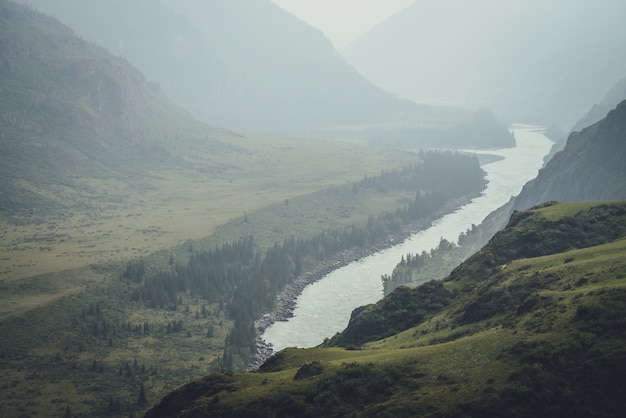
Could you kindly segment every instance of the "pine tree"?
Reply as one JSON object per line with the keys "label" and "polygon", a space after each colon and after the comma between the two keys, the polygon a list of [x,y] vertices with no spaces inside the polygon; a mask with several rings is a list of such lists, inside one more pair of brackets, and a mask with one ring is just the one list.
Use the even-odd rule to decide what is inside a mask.
{"label": "pine tree", "polygon": [[138,405],[146,405],[148,402],[144,386],[144,384],[142,381],[140,388],[140,390],[137,402]]}

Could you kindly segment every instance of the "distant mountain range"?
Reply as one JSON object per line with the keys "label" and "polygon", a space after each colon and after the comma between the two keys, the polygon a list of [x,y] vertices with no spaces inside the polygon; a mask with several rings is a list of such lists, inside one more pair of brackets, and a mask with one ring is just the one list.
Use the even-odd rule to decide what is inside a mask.
{"label": "distant mountain range", "polygon": [[626,15],[626,3],[619,0],[610,0],[599,3],[584,1],[557,1],[545,2],[534,0],[521,2],[493,0],[465,1],[461,0],[427,1],[415,2],[353,43],[342,49],[343,55],[363,74],[378,85],[401,96],[427,103],[481,103],[513,121],[557,126],[568,129],[614,84],[626,75],[626,29],[622,17]]}
{"label": "distant mountain range", "polygon": [[321,32],[311,27],[267,0],[156,1],[148,0],[32,0],[28,4],[63,21],[84,37],[109,49],[113,54],[123,56],[143,72],[148,79],[159,83],[168,96],[203,122],[219,127],[277,133],[305,132],[322,127],[388,122],[401,114],[418,109],[413,103],[398,98],[375,86],[347,64]]}
{"label": "distant mountain range", "polygon": [[[0,5],[0,137],[1,213],[12,214],[36,211],[42,216],[67,206],[68,201],[59,191],[91,190],[78,179],[126,179],[149,170],[195,165],[203,171],[220,170],[220,162],[201,159],[234,147],[217,140],[224,132],[201,123],[169,99],[157,83],[153,82],[124,58],[114,56],[107,49],[81,38],[57,20],[11,1],[1,0]],[[127,50],[154,75],[163,78],[175,94],[188,95],[189,99],[212,102],[204,110],[218,123],[259,130],[311,132],[329,124],[375,124],[403,108],[412,118],[432,118],[432,109],[401,101],[373,86],[347,65],[321,34],[267,2],[216,1],[208,3],[187,2],[183,5],[212,8],[203,18],[216,33],[210,36],[200,30],[197,22],[177,14],[159,2],[146,2],[52,0],[35,4],[50,7],[53,15],[65,13],[124,54]],[[457,145],[513,145],[511,136],[503,125],[487,112],[446,111],[437,120],[448,119],[443,125]],[[239,27],[258,13],[266,13],[278,22],[268,30],[246,31]],[[140,174],[131,184],[141,188]],[[301,41],[310,47],[298,50]],[[297,41],[282,33],[294,33]],[[228,42],[218,36],[222,30]]]}

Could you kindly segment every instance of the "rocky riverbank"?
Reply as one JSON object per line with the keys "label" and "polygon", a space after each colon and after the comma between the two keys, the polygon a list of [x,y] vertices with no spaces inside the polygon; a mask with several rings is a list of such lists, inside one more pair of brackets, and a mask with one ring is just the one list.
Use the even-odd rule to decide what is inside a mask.
{"label": "rocky riverbank", "polygon": [[274,352],[272,346],[263,340],[263,332],[276,321],[285,321],[292,317],[296,306],[296,302],[305,287],[321,279],[333,271],[383,250],[402,243],[410,236],[431,226],[433,221],[447,214],[455,211],[460,207],[468,203],[478,195],[472,195],[452,202],[433,217],[406,225],[401,232],[388,237],[383,241],[368,247],[354,248],[342,252],[320,264],[316,271],[303,273],[286,286],[280,294],[276,297],[275,310],[262,314],[255,322],[255,327],[259,335],[256,342],[256,354],[254,359],[248,367],[249,370],[257,370]]}

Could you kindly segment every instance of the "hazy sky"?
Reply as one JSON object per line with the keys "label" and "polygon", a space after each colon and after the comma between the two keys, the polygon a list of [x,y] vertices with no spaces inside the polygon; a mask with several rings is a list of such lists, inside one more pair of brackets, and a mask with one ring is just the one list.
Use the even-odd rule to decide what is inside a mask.
{"label": "hazy sky", "polygon": [[309,24],[323,31],[328,38],[334,43],[337,48],[341,47],[363,34],[377,24],[385,20],[399,10],[413,3],[416,0],[271,0],[276,4],[280,6]]}

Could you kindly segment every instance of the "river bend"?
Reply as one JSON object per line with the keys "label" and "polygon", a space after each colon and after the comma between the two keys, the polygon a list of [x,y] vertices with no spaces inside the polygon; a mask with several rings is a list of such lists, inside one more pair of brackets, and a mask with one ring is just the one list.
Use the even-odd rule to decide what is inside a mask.
{"label": "river bend", "polygon": [[487,215],[509,201],[512,196],[516,196],[526,182],[536,177],[538,170],[543,166],[543,159],[553,145],[540,128],[514,124],[513,129],[517,144],[515,148],[479,152],[505,157],[500,160],[483,166],[488,182],[487,187],[481,195],[457,210],[435,221],[432,226],[411,236],[400,244],[351,263],[328,274],[318,281],[307,286],[297,299],[293,317],[286,321],[278,321],[267,328],[261,337],[277,352],[287,347],[309,348],[318,345],[347,326],[352,310],[360,306],[377,302],[383,295],[381,275],[391,273],[404,254],[428,251],[437,246],[442,238],[455,243],[460,233],[466,231],[473,224],[479,225]]}

